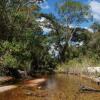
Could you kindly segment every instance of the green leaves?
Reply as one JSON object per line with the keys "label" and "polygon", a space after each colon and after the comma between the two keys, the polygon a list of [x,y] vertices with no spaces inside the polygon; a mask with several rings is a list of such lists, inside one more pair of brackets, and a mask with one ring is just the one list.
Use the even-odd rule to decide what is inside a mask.
{"label": "green leaves", "polygon": [[18,64],[17,63],[16,57],[15,59],[9,52],[7,53],[4,55],[3,55],[2,59],[3,57],[3,66],[11,68],[16,68]]}
{"label": "green leaves", "polygon": [[71,24],[69,25],[74,24],[75,25],[83,23],[83,22],[88,20],[90,18],[89,14],[90,16],[89,6],[85,4],[80,3],[82,2],[71,0],[66,0],[68,1],[64,0],[63,2],[59,3],[58,4],[58,10],[60,14],[62,19],[65,21],[66,21],[66,25],[67,25]]}

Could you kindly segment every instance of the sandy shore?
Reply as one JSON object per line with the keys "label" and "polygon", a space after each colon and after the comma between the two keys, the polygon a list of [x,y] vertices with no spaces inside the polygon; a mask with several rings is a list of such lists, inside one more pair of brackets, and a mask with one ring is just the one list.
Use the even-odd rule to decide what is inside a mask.
{"label": "sandy shore", "polygon": [[34,87],[40,85],[40,84],[45,82],[47,80],[45,78],[42,78],[33,80],[24,81],[24,85],[28,87]]}
{"label": "sandy shore", "polygon": [[[21,85],[25,87],[34,87],[38,86],[46,81],[46,79],[44,78],[38,78],[40,79],[29,80],[25,80],[21,82],[22,83],[17,85],[13,85],[1,86],[0,89],[0,93],[4,92],[17,88],[18,86],[18,85],[22,86]],[[2,77],[3,80],[1,81],[7,80],[3,78]]]}
{"label": "sandy shore", "polygon": [[8,86],[4,86],[0,87],[0,93],[10,90],[17,88],[18,87],[14,85],[10,85]]}

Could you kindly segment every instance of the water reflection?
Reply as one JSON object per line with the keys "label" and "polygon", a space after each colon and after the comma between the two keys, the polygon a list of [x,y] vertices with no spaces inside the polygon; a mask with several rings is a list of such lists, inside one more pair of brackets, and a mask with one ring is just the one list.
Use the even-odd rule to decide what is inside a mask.
{"label": "water reflection", "polygon": [[44,89],[53,90],[51,89],[55,90],[57,87],[57,82],[55,76],[50,76],[47,82],[46,82],[44,87],[46,88]]}

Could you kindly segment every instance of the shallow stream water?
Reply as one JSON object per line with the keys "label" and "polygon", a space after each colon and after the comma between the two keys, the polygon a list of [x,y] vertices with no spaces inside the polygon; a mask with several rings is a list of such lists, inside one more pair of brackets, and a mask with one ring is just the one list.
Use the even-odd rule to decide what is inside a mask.
{"label": "shallow stream water", "polygon": [[21,86],[17,88],[16,89],[5,92],[0,94],[0,100],[100,100],[100,92],[96,93],[97,92],[88,92],[82,93],[78,90],[81,88],[79,87],[83,85],[97,89],[100,89],[100,86],[99,86],[94,83],[90,81],[92,80],[87,80],[77,76],[68,75],[62,74],[57,74],[59,75],[55,75],[49,76],[48,80],[43,84],[42,85],[41,87],[35,88],[30,88],[23,86],[23,84],[19,85]]}

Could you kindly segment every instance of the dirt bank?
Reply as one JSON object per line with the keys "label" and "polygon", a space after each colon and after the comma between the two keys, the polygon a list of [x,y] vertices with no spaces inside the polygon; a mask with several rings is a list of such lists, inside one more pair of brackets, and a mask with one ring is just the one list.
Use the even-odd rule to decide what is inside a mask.
{"label": "dirt bank", "polygon": [[2,76],[4,77],[0,77],[0,82],[4,82],[8,81],[13,80],[13,78],[8,76]]}

